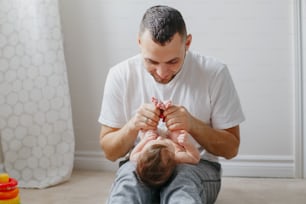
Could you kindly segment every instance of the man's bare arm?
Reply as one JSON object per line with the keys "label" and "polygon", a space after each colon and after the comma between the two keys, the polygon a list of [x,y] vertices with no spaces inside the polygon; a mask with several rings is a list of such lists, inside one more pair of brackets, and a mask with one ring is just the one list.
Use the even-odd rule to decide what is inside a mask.
{"label": "man's bare arm", "polygon": [[138,131],[136,130],[130,129],[129,125],[127,123],[123,128],[119,129],[117,128],[113,128],[108,126],[102,125],[101,129],[100,138],[100,142],[101,148],[102,148],[107,159],[114,161],[121,157],[122,157],[132,148],[137,137]]}
{"label": "man's bare arm", "polygon": [[227,159],[230,159],[236,156],[238,153],[240,142],[240,136],[239,125],[226,129],[215,129],[198,119],[193,116],[187,111],[185,107],[181,106],[172,106],[164,112],[166,119],[166,124],[169,130],[173,131],[182,129],[187,131],[201,146],[209,152],[217,156],[221,156]]}
{"label": "man's bare arm", "polygon": [[129,120],[122,128],[115,128],[104,125],[103,124],[101,128],[100,139],[100,145],[104,152],[107,159],[114,161],[121,157],[125,156],[125,155],[133,146],[138,134],[139,130],[156,130],[159,121],[159,117],[160,111],[152,104],[143,104],[137,111],[134,117]]}

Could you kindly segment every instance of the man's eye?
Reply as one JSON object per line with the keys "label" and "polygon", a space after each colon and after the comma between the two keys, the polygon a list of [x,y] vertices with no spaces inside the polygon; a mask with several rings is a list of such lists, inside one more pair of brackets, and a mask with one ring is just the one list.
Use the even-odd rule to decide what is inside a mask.
{"label": "man's eye", "polygon": [[175,64],[179,62],[176,60],[168,62],[168,64]]}
{"label": "man's eye", "polygon": [[159,63],[156,62],[151,60],[146,60],[147,63],[155,65]]}

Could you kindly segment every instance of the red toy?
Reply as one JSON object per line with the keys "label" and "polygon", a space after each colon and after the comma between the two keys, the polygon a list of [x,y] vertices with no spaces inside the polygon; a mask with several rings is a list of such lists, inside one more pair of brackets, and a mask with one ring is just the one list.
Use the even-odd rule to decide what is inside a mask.
{"label": "red toy", "polygon": [[10,178],[8,174],[4,173],[1,173],[0,176],[0,204],[20,204],[19,192],[18,185],[17,187],[18,183],[14,178]]}

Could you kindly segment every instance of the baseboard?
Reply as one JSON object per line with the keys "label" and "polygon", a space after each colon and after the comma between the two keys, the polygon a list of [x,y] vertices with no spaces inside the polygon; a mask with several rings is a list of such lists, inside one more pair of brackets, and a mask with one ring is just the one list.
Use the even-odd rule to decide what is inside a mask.
{"label": "baseboard", "polygon": [[[230,160],[220,159],[223,169],[223,176],[248,177],[264,177],[291,178],[295,177],[294,172],[294,161],[293,156],[284,156],[262,155],[242,155]],[[87,151],[79,151],[75,153],[75,160],[74,165],[75,169],[97,170],[114,171],[118,168],[118,162],[112,162],[108,160],[104,157],[103,152]]]}
{"label": "baseboard", "polygon": [[220,159],[223,169],[223,176],[254,177],[260,177],[281,178],[291,178],[295,177],[295,168],[293,156],[285,156],[263,155],[241,155],[231,160]]}
{"label": "baseboard", "polygon": [[93,151],[77,151],[76,153],[75,151],[74,168],[74,169],[87,170],[99,170],[112,171],[116,171],[118,168],[118,162],[112,162],[106,159],[102,151],[97,151],[99,152]]}

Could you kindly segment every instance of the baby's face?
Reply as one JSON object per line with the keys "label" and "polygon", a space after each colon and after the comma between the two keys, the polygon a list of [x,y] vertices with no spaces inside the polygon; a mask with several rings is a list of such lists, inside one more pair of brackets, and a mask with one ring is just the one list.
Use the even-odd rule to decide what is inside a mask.
{"label": "baby's face", "polygon": [[148,149],[153,145],[158,144],[165,145],[169,151],[174,153],[175,149],[174,148],[173,142],[170,139],[159,136],[158,138],[157,136],[157,139],[149,141],[144,147],[141,152],[143,153],[144,152]]}

